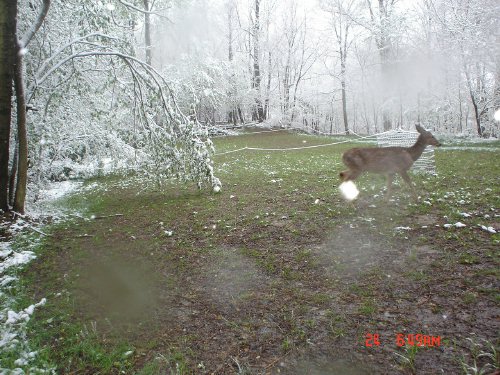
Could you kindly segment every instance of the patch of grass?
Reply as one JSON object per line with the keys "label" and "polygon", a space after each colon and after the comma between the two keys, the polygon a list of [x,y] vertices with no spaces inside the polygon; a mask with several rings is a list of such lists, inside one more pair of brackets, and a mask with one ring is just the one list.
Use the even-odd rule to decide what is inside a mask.
{"label": "patch of grass", "polygon": [[337,314],[332,311],[328,311],[327,315],[329,326],[328,325],[329,331],[329,335],[330,333],[334,339],[344,337],[347,333],[346,326],[345,328],[346,319],[345,317],[339,314]]}
{"label": "patch of grass", "polygon": [[416,346],[404,346],[402,352],[394,352],[395,357],[397,362],[403,369],[408,370],[412,374],[416,374],[417,372],[415,360],[416,360],[416,356],[420,349],[420,347]]}
{"label": "patch of grass", "polygon": [[425,283],[431,282],[432,278],[430,275],[426,274],[424,270],[411,270],[413,271],[409,271],[404,275],[408,278],[416,282]]}
{"label": "patch of grass", "polygon": [[310,298],[312,303],[316,305],[320,305],[328,302],[331,300],[331,296],[327,294],[323,293],[314,293]]}
{"label": "patch of grass", "polygon": [[166,373],[167,373],[168,368],[164,362],[161,358],[155,358],[155,359],[146,363],[136,374],[137,375],[160,375]]}
{"label": "patch of grass", "polygon": [[363,315],[370,316],[371,316],[376,313],[378,309],[376,303],[371,299],[364,299],[362,303],[358,308],[358,312]]}
{"label": "patch of grass", "polygon": [[464,294],[462,298],[464,303],[469,304],[475,303],[477,299],[477,294],[469,292],[468,292]]}
{"label": "patch of grass", "polygon": [[459,360],[463,373],[477,375],[495,373],[500,369],[500,353],[499,348],[489,341],[479,342],[471,338],[466,338],[470,351],[469,355],[471,360],[467,360],[463,355]]}
{"label": "patch of grass", "polygon": [[289,352],[292,348],[292,342],[290,341],[288,337],[285,337],[282,342],[281,345],[281,350],[285,353]]}
{"label": "patch of grass", "polygon": [[468,265],[479,264],[480,262],[480,258],[477,256],[473,255],[469,253],[462,253],[459,257],[458,261],[459,261],[460,264]]}
{"label": "patch of grass", "polygon": [[361,297],[369,297],[373,296],[373,291],[371,287],[366,285],[363,285],[353,284],[349,287],[349,291],[354,294]]}

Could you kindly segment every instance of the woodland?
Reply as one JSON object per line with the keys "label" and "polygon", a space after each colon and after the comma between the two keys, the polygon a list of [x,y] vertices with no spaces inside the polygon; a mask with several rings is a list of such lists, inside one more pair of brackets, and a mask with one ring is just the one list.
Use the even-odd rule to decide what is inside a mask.
{"label": "woodland", "polygon": [[481,137],[498,137],[498,125],[493,116],[499,105],[500,75],[498,2],[494,0],[413,1],[381,0],[256,1],[153,0],[67,1],[4,1],[1,8],[0,163],[0,210],[24,213],[27,193],[36,202],[38,190],[48,182],[99,175],[103,173],[137,171],[158,182],[170,177],[192,180],[201,185],[217,186],[221,184],[213,174],[210,158],[211,142],[209,136],[222,124],[266,123],[270,127],[297,128],[320,134],[369,134],[400,128],[412,128],[417,122],[439,133]]}

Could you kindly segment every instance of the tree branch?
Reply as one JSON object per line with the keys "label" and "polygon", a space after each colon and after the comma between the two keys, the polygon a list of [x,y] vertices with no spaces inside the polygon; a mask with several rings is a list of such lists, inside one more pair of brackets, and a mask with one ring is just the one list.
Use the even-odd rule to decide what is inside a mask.
{"label": "tree branch", "polygon": [[[166,16],[154,11],[150,11],[142,9],[134,5],[123,0],[119,0],[120,3],[126,7],[130,8],[141,13],[146,14],[155,15],[159,17],[164,18],[170,21],[170,19]],[[160,9],[162,10],[166,10],[170,8],[163,8],[165,9]]]}
{"label": "tree branch", "polygon": [[42,8],[39,15],[38,15],[37,19],[30,29],[25,34],[20,41],[22,48],[25,48],[30,42],[35,34],[39,29],[41,26],[48,12],[50,5],[50,1],[52,0],[43,0],[43,3]]}

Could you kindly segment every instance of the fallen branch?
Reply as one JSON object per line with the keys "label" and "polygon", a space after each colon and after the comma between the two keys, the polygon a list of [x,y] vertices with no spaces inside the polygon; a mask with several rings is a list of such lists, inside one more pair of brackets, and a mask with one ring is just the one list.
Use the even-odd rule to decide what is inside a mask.
{"label": "fallen branch", "polygon": [[33,227],[28,225],[28,228],[40,234],[45,236],[52,237],[52,235],[50,234],[45,233]]}
{"label": "fallen branch", "polygon": [[94,220],[106,218],[113,217],[120,217],[125,215],[121,214],[113,214],[111,215],[95,216],[92,217]]}

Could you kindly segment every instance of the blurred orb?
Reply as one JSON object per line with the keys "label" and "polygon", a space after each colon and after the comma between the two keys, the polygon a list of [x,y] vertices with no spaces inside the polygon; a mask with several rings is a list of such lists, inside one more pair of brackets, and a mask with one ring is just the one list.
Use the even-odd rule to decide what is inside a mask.
{"label": "blurred orb", "polygon": [[359,191],[357,187],[353,181],[347,181],[342,183],[339,187],[340,192],[343,198],[349,201],[355,200],[358,195],[359,195]]}
{"label": "blurred orb", "polygon": [[494,119],[498,122],[500,122],[500,109],[497,109],[494,114]]}

